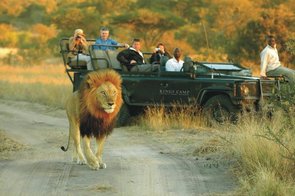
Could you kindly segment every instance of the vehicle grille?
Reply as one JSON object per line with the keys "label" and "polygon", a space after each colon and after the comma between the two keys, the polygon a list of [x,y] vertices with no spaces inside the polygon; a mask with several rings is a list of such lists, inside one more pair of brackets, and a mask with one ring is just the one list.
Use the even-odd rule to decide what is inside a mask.
{"label": "vehicle grille", "polygon": [[248,83],[247,86],[249,88],[249,92],[250,91],[248,96],[254,97],[255,95],[255,98],[258,94],[258,88],[257,83]]}
{"label": "vehicle grille", "polygon": [[271,81],[261,81],[262,91],[263,96],[269,96],[273,95],[276,91],[276,88],[275,81],[269,80]]}
{"label": "vehicle grille", "polygon": [[238,86],[238,96],[244,99],[258,99],[263,95],[264,97],[268,97],[274,95],[275,91],[276,93],[276,88],[275,81],[270,80],[268,81],[261,81],[261,85],[260,87],[260,83],[255,81],[256,82],[244,82],[239,85]]}

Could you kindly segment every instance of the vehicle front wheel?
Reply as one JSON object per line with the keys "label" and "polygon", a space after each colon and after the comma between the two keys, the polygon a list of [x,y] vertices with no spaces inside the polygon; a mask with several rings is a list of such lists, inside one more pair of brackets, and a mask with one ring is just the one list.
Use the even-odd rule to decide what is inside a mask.
{"label": "vehicle front wheel", "polygon": [[219,123],[230,122],[234,123],[237,122],[238,118],[238,111],[239,111],[232,103],[228,96],[224,95],[219,95],[212,97],[207,101],[203,107],[203,113],[209,122],[212,122],[212,120]]}

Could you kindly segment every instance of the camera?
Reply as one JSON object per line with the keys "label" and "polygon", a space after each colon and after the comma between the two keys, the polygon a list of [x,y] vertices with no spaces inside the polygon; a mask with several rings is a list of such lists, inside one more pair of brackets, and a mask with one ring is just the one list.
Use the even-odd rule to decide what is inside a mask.
{"label": "camera", "polygon": [[77,36],[75,39],[77,40],[81,38],[81,36]]}
{"label": "camera", "polygon": [[160,51],[160,48],[155,48],[156,51]]}

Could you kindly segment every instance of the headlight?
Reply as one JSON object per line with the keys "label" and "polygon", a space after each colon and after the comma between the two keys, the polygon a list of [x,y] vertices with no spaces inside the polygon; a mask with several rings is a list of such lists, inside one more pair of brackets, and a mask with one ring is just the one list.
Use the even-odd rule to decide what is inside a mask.
{"label": "headlight", "polygon": [[243,83],[240,87],[241,96],[245,96],[244,97],[248,96],[250,91],[248,87],[244,84]]}

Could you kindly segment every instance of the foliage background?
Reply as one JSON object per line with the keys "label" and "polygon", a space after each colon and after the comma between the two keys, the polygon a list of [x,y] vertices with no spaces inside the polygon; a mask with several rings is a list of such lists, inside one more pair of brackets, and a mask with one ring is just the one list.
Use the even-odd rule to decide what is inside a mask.
{"label": "foliage background", "polygon": [[294,48],[295,32],[295,7],[294,0],[180,0],[115,0],[111,1],[103,0],[30,0],[23,1],[15,0],[1,0],[0,5],[0,47],[17,49],[4,59],[5,63],[30,65],[38,63],[46,58],[50,58],[59,55],[59,48],[58,43],[60,38],[71,36],[76,28],[83,28],[88,38],[96,38],[99,34],[99,28],[106,25],[110,28],[112,37],[120,42],[129,43],[135,37],[141,38],[144,42],[144,50],[151,51],[158,42],[163,42],[171,53],[175,46],[182,48],[185,54],[190,55],[196,60],[215,61],[232,61],[239,62],[255,70],[259,69],[259,54],[266,44],[265,37],[270,33],[277,37],[280,58],[284,65],[294,69],[295,57],[291,52]]}
{"label": "foliage background", "polygon": [[[7,99],[22,100],[41,103],[57,108],[63,108],[68,96],[72,92],[70,80],[66,77],[62,66],[55,66],[62,63],[59,52],[59,39],[71,36],[76,28],[83,28],[89,38],[97,38],[100,26],[109,26],[113,38],[121,42],[130,43],[131,38],[138,37],[144,40],[144,50],[151,51],[158,42],[164,42],[170,52],[177,46],[181,48],[196,60],[215,61],[225,61],[232,60],[243,64],[257,71],[259,67],[259,53],[266,46],[265,37],[269,34],[273,34],[277,37],[279,54],[284,65],[295,69],[295,16],[294,12],[295,6],[294,0],[165,0],[38,0],[1,0],[0,5],[0,59],[0,99]],[[267,114],[251,114],[243,117],[237,125],[217,125],[219,130],[224,131],[219,133],[221,139],[212,141],[217,145],[205,144],[203,150],[212,149],[220,153],[219,149],[228,151],[228,157],[235,160],[234,172],[239,176],[237,180],[240,186],[238,195],[295,195],[295,179],[294,104],[294,93],[289,95],[282,95],[284,102],[275,103],[282,111],[275,112],[270,121]],[[174,128],[190,131],[204,126],[204,120],[199,116],[195,118],[195,111],[186,109],[176,111],[175,115],[167,115],[162,108],[158,110],[148,110],[143,126],[153,130],[165,131]],[[49,59],[53,65],[42,62]],[[5,58],[1,53],[9,53]],[[4,64],[19,65],[23,66],[9,66]],[[58,61],[51,61],[57,57]],[[194,138],[190,136],[192,143]]]}

